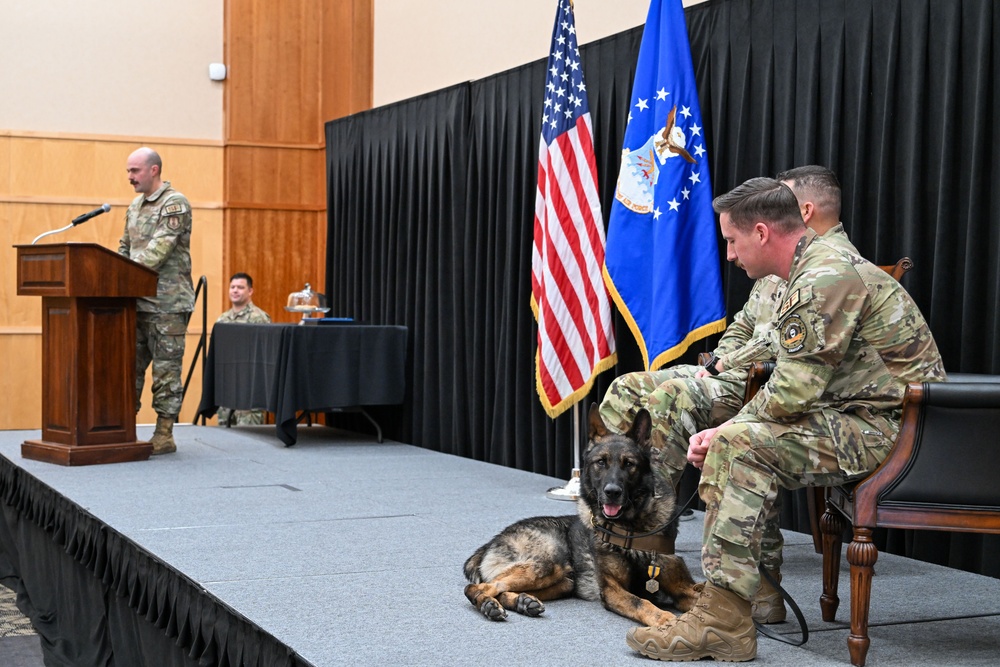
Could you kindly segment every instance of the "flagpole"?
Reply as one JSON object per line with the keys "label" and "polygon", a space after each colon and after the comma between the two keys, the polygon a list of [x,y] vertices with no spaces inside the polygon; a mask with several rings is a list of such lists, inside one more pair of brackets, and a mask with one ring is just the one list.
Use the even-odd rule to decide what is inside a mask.
{"label": "flagpole", "polygon": [[590,114],[576,34],[572,0],[559,0],[552,34],[539,136],[538,177],[534,215],[531,304],[538,327],[535,382],[539,398],[547,414],[554,419],[572,406],[574,466],[569,482],[546,492],[549,498],[574,500],[579,496],[582,427],[579,401],[590,392],[596,375],[617,363],[610,301],[603,277],[605,238]]}
{"label": "flagpole", "polygon": [[572,470],[570,479],[562,486],[552,487],[545,493],[549,499],[574,501],[578,499],[580,488],[580,404],[579,401],[573,405],[573,419],[572,436],[574,455],[574,466]]}

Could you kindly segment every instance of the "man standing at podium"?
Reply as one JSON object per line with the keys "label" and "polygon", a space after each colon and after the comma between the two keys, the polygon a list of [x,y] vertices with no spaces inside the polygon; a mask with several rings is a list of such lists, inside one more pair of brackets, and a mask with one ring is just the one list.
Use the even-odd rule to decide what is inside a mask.
{"label": "man standing at podium", "polygon": [[158,415],[152,442],[154,455],[177,451],[171,430],[179,415],[183,395],[182,366],[187,326],[194,304],[194,292],[191,274],[190,239],[192,224],[191,206],[186,197],[172,188],[171,182],[161,180],[162,160],[153,149],[143,147],[133,152],[127,159],[127,172],[130,183],[138,194],[128,208],[124,233],[120,241],[119,253],[158,272],[157,296],[140,298],[137,304],[136,407],[138,412],[146,370],[152,362],[152,406]]}

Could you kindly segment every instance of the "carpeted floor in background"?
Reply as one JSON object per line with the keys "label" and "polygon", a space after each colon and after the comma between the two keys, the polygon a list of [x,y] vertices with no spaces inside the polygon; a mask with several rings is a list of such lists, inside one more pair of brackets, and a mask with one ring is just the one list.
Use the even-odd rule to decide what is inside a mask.
{"label": "carpeted floor in background", "polygon": [[38,636],[35,632],[29,620],[23,616],[16,606],[15,601],[16,597],[14,592],[0,584],[0,663],[5,667],[43,667],[43,660]]}

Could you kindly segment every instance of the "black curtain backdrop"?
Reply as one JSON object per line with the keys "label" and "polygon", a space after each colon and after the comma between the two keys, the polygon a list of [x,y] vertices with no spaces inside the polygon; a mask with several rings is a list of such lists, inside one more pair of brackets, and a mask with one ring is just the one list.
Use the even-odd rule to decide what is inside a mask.
{"label": "black curtain backdrop", "polygon": [[[1000,230],[990,222],[1000,216],[1000,152],[996,135],[1000,122],[1000,15],[992,0],[712,0],[686,10],[715,194],[721,194],[749,178],[808,163],[824,164],[839,173],[844,193],[842,219],[853,242],[870,260],[887,265],[908,254],[916,265],[903,281],[930,322],[949,371],[1000,373]],[[529,305],[532,226],[545,61],[539,62],[326,124],[329,222],[326,291],[335,315],[411,328],[405,406],[378,411],[387,436],[424,447],[566,479],[574,463],[571,410],[553,421],[541,409],[534,386],[535,327]],[[612,202],[641,26],[582,47],[605,216]],[[891,530],[879,538],[890,551],[1000,577],[1000,538]],[[600,376],[582,407],[600,399],[616,374],[641,369],[641,357],[627,326],[616,320],[619,364]],[[733,315],[746,301],[752,282],[725,262],[720,242],[728,314]],[[784,525],[808,531],[800,495],[788,495]],[[697,352],[714,347],[714,338],[698,344],[679,361],[692,361]]]}

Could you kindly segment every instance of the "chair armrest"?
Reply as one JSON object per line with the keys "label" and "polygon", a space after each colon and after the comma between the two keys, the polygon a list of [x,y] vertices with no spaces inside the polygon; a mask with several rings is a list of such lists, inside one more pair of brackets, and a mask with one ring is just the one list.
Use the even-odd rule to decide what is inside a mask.
{"label": "chair armrest", "polygon": [[744,405],[750,401],[758,392],[763,385],[770,377],[775,367],[775,361],[758,361],[750,365],[747,378],[744,399]]}
{"label": "chair armrest", "polygon": [[1000,383],[1000,375],[968,373],[949,373],[947,377],[947,382],[952,383]]}
{"label": "chair armrest", "polygon": [[980,376],[971,382],[911,383],[906,390],[900,431],[895,444],[882,464],[855,488],[855,525],[875,526],[878,505],[901,509],[935,507],[958,509],[1000,509],[1000,485],[996,485],[995,464],[997,454],[996,435],[1000,430],[1000,376]]}

